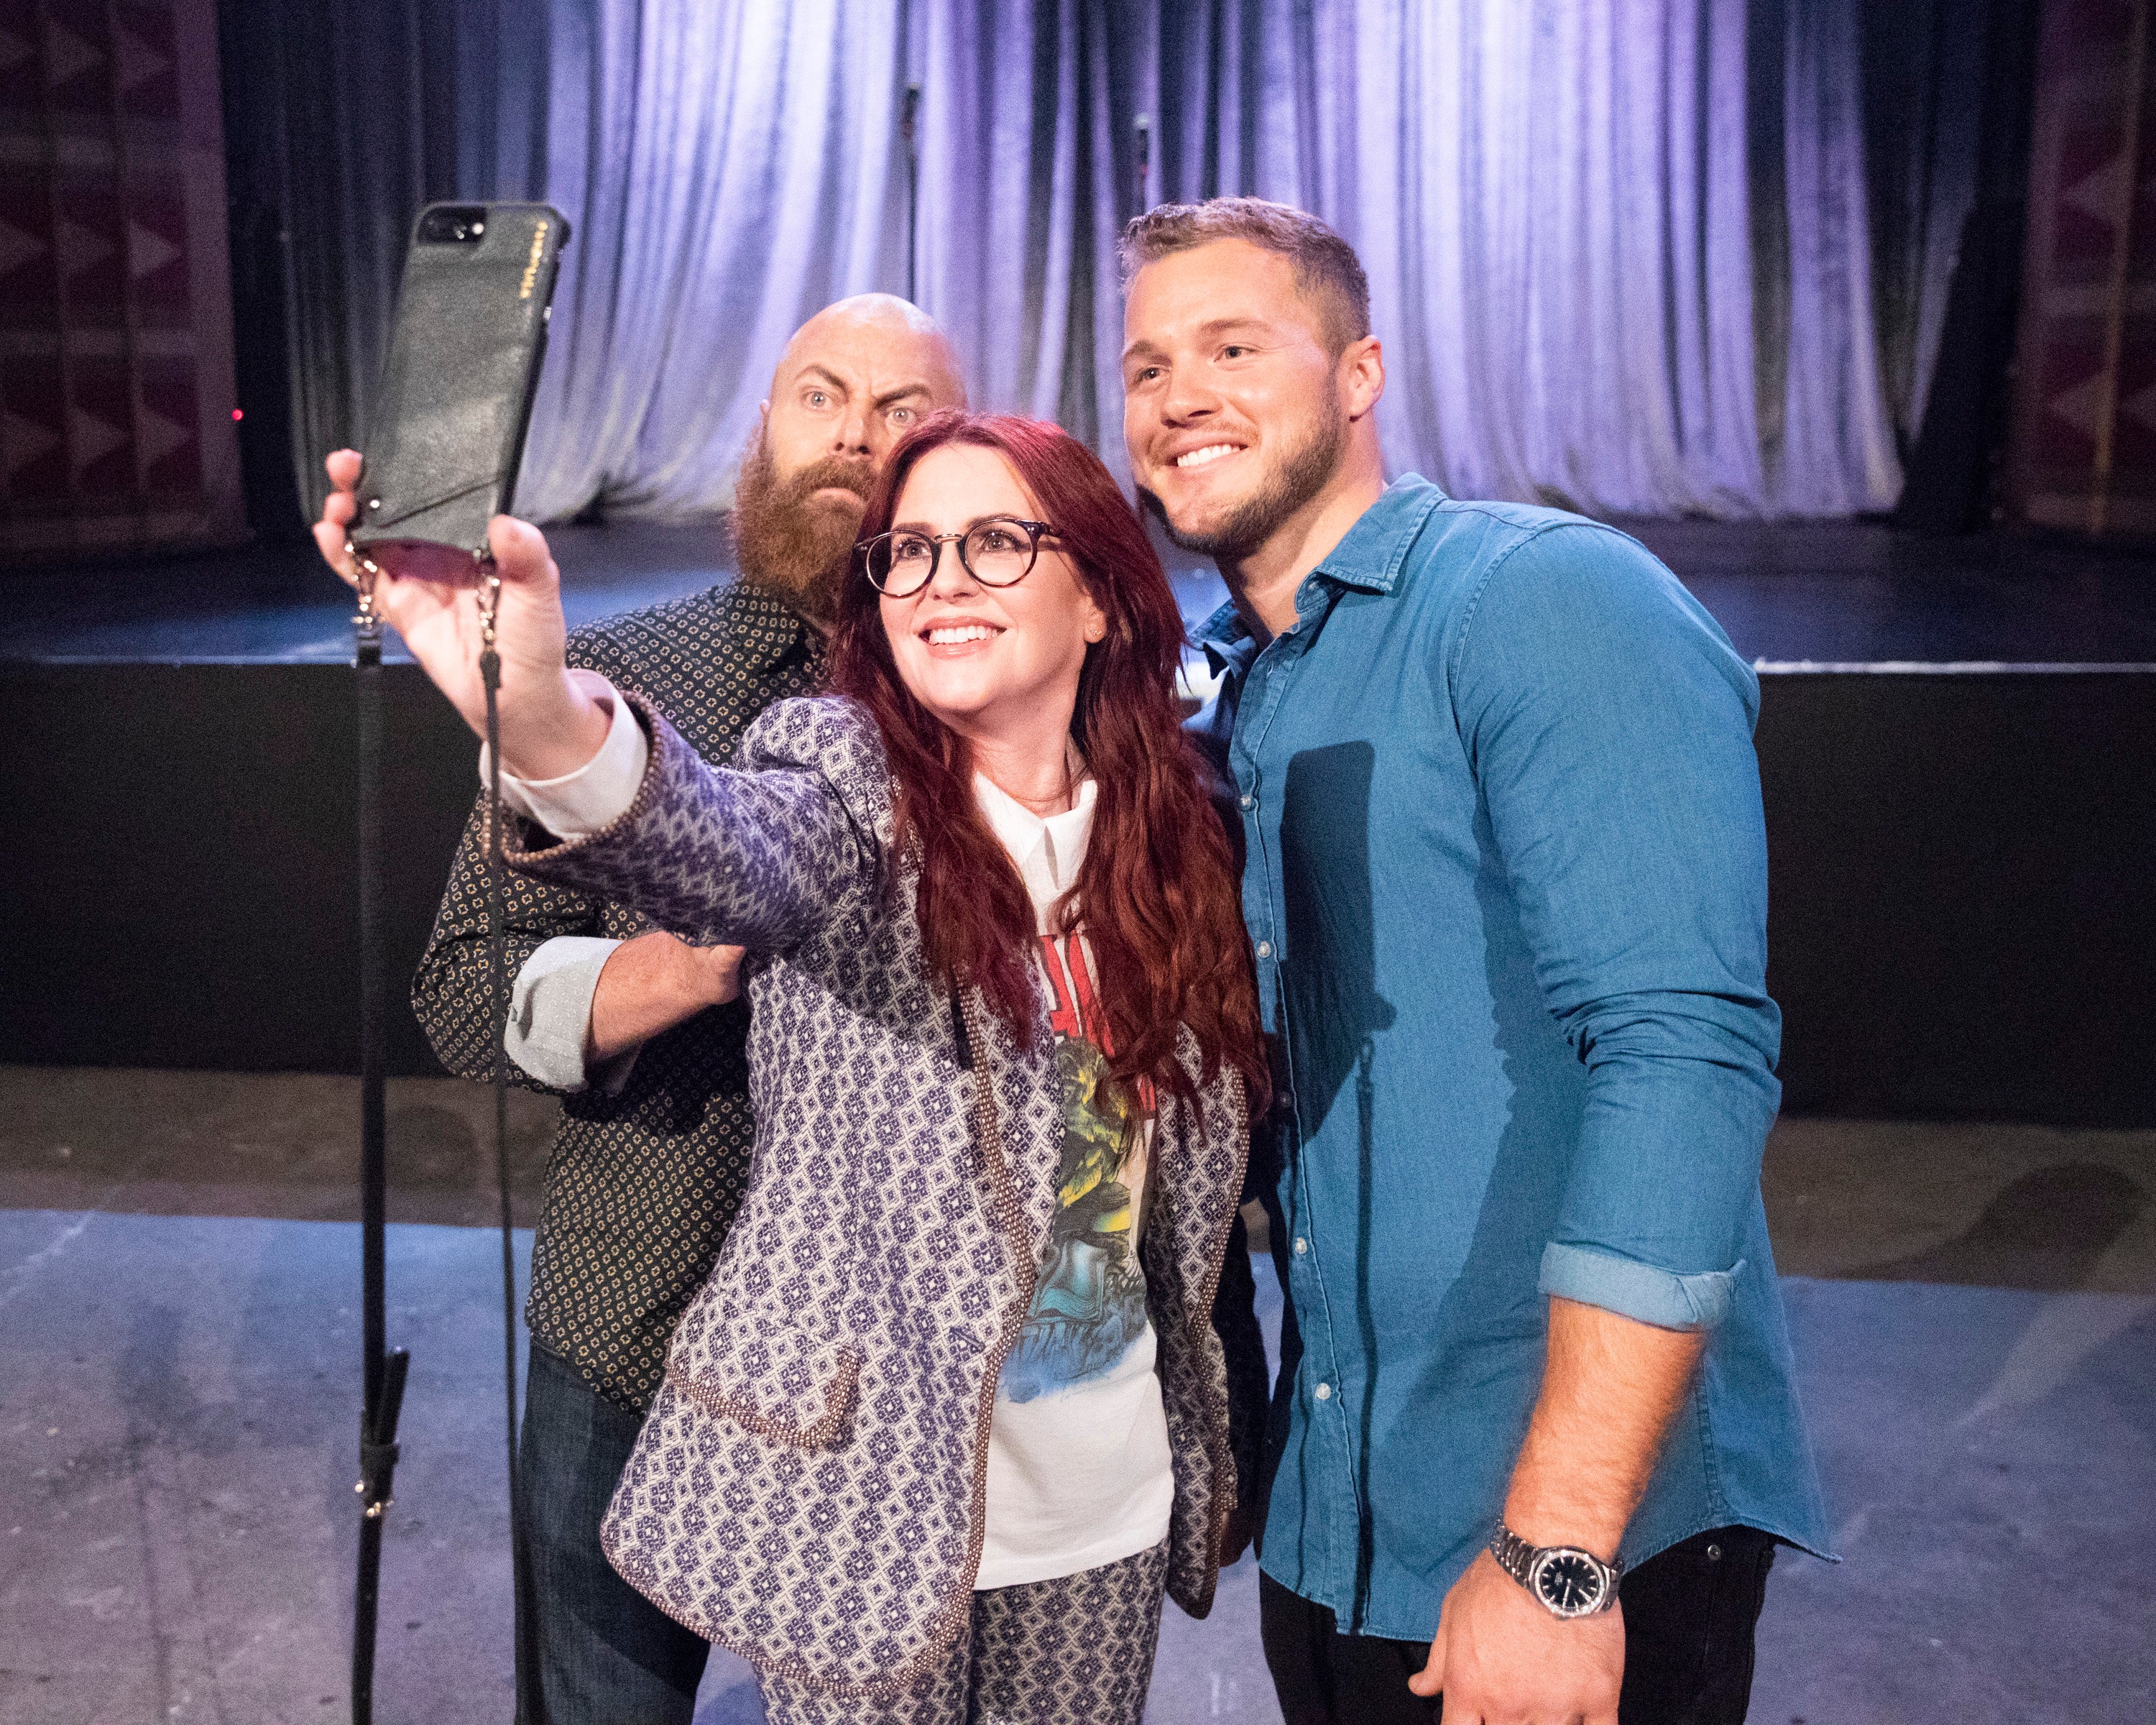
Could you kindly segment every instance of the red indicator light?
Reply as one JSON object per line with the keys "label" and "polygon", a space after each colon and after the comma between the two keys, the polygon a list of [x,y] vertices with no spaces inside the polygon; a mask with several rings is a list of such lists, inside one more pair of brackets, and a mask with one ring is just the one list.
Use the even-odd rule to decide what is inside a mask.
{"label": "red indicator light", "polygon": [[236,408],[232,410],[231,418],[234,422],[239,422],[244,418],[241,409]]}

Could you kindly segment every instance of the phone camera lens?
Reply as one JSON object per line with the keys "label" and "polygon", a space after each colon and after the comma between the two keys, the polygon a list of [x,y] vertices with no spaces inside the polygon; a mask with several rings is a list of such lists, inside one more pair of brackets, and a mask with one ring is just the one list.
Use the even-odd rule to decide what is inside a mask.
{"label": "phone camera lens", "polygon": [[480,206],[434,207],[424,213],[418,234],[421,242],[435,244],[470,244],[482,238],[485,227],[484,208]]}

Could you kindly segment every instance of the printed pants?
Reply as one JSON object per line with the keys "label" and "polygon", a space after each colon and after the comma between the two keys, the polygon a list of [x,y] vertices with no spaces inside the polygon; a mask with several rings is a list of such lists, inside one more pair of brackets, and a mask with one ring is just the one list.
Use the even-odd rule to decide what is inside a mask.
{"label": "printed pants", "polygon": [[828,1695],[767,1674],[760,1679],[768,1725],[1140,1725],[1157,1648],[1169,1549],[1165,1541],[1148,1552],[1067,1577],[974,1594],[969,1631],[958,1638],[943,1665],[914,1686],[886,1697]]}

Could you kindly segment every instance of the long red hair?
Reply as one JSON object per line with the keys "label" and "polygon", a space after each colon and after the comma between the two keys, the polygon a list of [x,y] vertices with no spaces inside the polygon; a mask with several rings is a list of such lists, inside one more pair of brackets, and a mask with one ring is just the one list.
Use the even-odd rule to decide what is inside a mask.
{"label": "long red hair", "polygon": [[[1174,685],[1184,631],[1165,572],[1134,511],[1096,454],[1057,425],[1018,418],[946,412],[928,418],[895,447],[869,500],[861,529],[864,540],[888,530],[909,474],[929,452],[954,444],[993,449],[1006,460],[1059,532],[1051,547],[1071,557],[1084,587],[1108,618],[1105,638],[1088,649],[1081,675],[1071,734],[1098,788],[1090,841],[1064,920],[1066,932],[1081,924],[1096,959],[1116,1079],[1127,1085],[1145,1079],[1188,1098],[1196,1089],[1175,1055],[1178,1023],[1194,1033],[1208,1078],[1224,1065],[1241,1072],[1259,1109],[1269,1088],[1254,978],[1226,835],[1201,783],[1199,756],[1180,725]],[[930,971],[946,986],[975,985],[1022,1043],[1033,1035],[1034,913],[1018,871],[976,804],[969,747],[908,692],[896,670],[875,591],[857,569],[840,598],[830,645],[829,685],[867,706],[882,732],[895,783],[898,847],[919,864],[916,909]]]}

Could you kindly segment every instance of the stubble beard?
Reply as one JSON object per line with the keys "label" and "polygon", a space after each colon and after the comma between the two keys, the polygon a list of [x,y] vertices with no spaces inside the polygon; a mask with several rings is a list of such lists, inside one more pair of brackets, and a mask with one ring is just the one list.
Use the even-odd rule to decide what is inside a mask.
{"label": "stubble beard", "polygon": [[1158,520],[1171,542],[1178,548],[1221,561],[1235,561],[1255,552],[1291,518],[1323,491],[1340,466],[1348,436],[1348,418],[1337,402],[1327,396],[1325,413],[1302,442],[1274,461],[1249,496],[1229,506],[1224,517],[1208,531],[1178,530],[1158,495],[1141,485],[1138,494],[1146,508]]}
{"label": "stubble beard", "polygon": [[[825,456],[788,475],[780,475],[763,426],[758,425],[744,451],[727,524],[743,580],[772,593],[812,622],[825,625],[834,619],[842,588],[852,568],[855,543],[875,470],[867,463]],[[844,490],[860,501],[859,507],[814,495],[825,488]]]}

